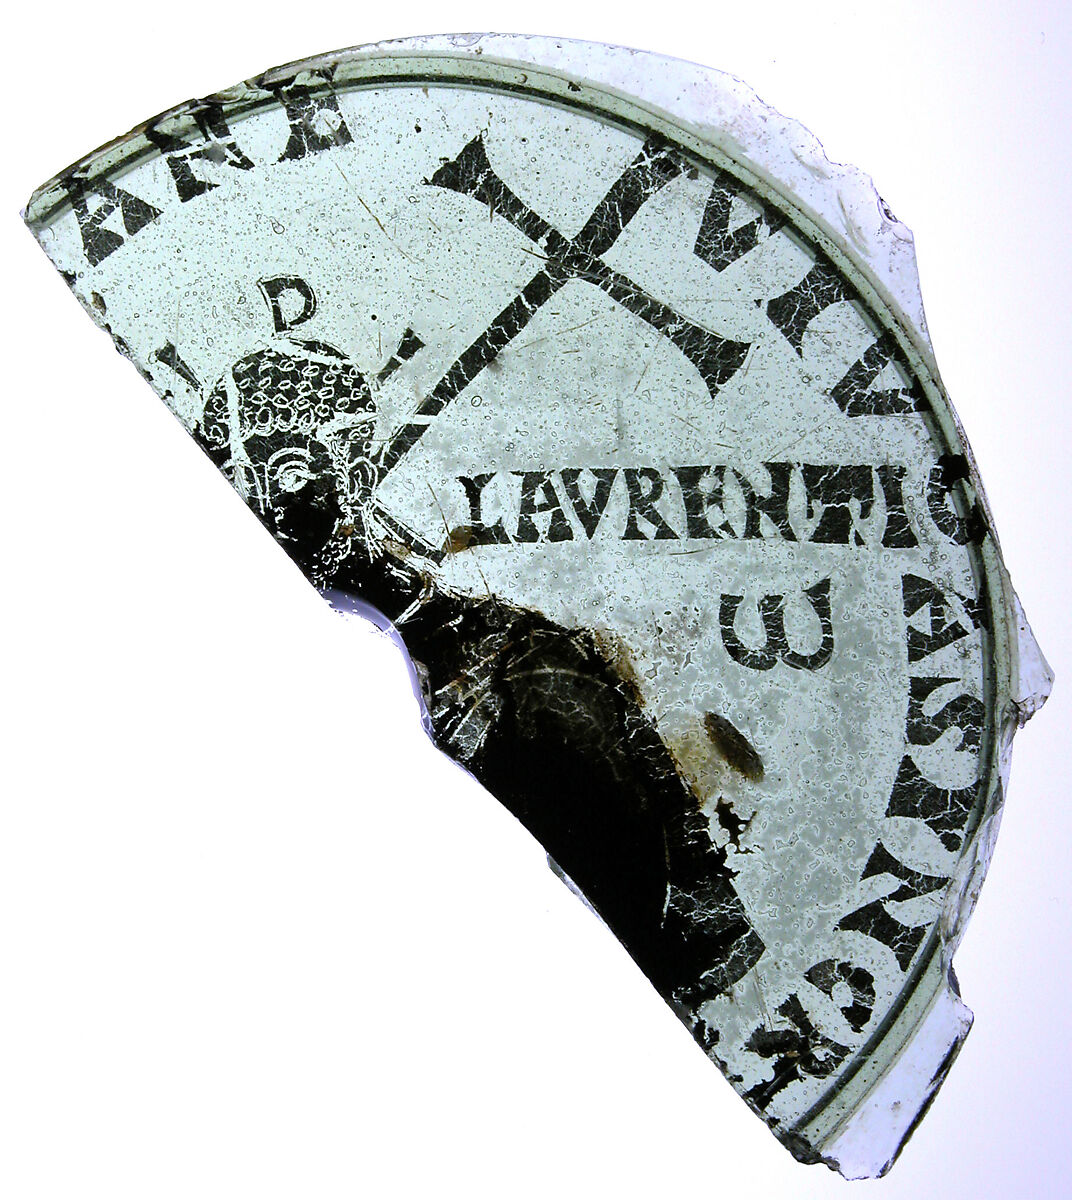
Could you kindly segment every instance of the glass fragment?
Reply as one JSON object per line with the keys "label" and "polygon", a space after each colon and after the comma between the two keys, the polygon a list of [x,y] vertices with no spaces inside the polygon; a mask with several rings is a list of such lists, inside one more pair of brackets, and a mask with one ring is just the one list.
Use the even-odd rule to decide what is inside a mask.
{"label": "glass fragment", "polygon": [[951,976],[951,957],[989,861],[1013,730],[1043,703],[1052,681],[1008,581],[973,461],[937,375],[922,316],[910,237],[858,172],[827,163],[815,141],[718,72],[613,47],[494,35],[387,43],[299,63],[162,115],[72,167],[34,193],[25,219],[71,287],[324,597],[396,630],[416,666],[430,735],[527,825],[564,877],[605,921],[738,1092],[795,1155],[860,1178],[886,1170],[939,1085],[971,1023]]}

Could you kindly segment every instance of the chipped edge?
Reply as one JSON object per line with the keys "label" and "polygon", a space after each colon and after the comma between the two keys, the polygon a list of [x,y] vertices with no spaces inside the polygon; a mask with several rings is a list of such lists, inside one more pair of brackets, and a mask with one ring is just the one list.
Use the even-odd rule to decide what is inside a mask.
{"label": "chipped edge", "polygon": [[[263,89],[305,72],[344,73],[346,65],[394,57],[482,58],[485,62],[555,71],[679,126],[754,173],[761,183],[792,203],[804,219],[869,281],[878,300],[907,334],[944,402],[946,439],[965,448],[973,486],[989,518],[989,509],[960,420],[942,388],[925,321],[911,231],[895,218],[863,170],[828,161],[819,140],[802,125],[762,102],[751,88],[728,73],[661,55],[598,43],[526,35],[456,34],[392,40],[325,54],[280,67],[212,96],[212,101],[239,106],[256,103]],[[960,1000],[950,960],[973,908],[991,855],[1008,779],[1012,736],[1048,697],[1054,676],[1037,645],[1012,587],[992,527],[983,555],[995,612],[1013,637],[995,636],[992,650],[999,727],[990,760],[997,765],[979,824],[965,848],[941,918],[941,940],[915,987],[922,1002],[902,1010],[882,1041],[881,1066],[870,1061],[838,1105],[818,1105],[781,1139],[808,1142],[827,1164],[852,1179],[886,1172],[931,1102],[971,1025],[971,1014]],[[78,169],[121,170],[130,160],[148,121],[81,159]],[[34,228],[62,175],[37,188],[22,216]],[[427,725],[418,665],[413,665],[410,679]],[[400,643],[377,611],[359,612]],[[191,101],[169,110],[166,117],[185,116],[200,102]],[[880,1148],[873,1130],[879,1118],[889,1135]],[[936,1058],[930,1077],[919,1066]],[[87,305],[92,320],[107,328]]]}

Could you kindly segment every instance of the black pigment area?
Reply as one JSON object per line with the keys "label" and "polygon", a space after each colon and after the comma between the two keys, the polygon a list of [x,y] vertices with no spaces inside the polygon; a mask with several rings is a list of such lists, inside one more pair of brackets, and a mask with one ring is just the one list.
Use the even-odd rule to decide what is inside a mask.
{"label": "black pigment area", "polygon": [[531,832],[611,928],[667,1001],[689,1012],[736,981],[763,953],[763,944],[748,922],[722,852],[714,846],[697,799],[682,779],[633,686],[612,666],[592,631],[565,628],[543,615],[489,597],[460,597],[430,585],[427,575],[389,555],[369,556],[358,552],[343,561],[331,588],[356,597],[396,620],[424,597],[399,628],[409,652],[427,671],[428,706],[436,744],[474,774]]}

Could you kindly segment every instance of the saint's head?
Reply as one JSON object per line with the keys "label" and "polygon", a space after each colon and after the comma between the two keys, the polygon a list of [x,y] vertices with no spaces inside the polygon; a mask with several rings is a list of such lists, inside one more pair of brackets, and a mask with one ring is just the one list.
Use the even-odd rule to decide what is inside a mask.
{"label": "saint's head", "polygon": [[[352,360],[324,342],[277,337],[272,345],[246,355],[223,374],[210,393],[194,435],[277,539],[304,565],[311,563],[339,529],[354,524],[369,496],[377,474],[371,460],[376,413],[367,377]],[[279,280],[264,281],[259,287],[270,305],[276,334],[284,334],[313,315],[316,303],[304,281],[287,279],[285,288]],[[287,292],[296,292],[305,303],[297,317],[287,317],[283,309]]]}

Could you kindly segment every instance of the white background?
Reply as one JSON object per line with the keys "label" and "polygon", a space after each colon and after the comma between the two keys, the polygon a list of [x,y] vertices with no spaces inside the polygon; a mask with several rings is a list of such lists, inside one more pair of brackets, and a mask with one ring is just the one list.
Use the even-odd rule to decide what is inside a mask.
{"label": "white background", "polygon": [[[3,240],[3,742],[0,817],[0,1194],[13,1200],[80,1197],[674,1197],[1059,1197],[1068,1195],[1070,1058],[1068,699],[1069,481],[1070,87],[1072,23],[1066,3],[777,3],[541,4],[528,11],[484,3],[163,5],[118,1],[104,5],[22,5],[9,16],[0,236]],[[399,653],[369,626],[334,618],[67,291],[16,217],[33,187],[90,149],[158,111],[297,57],[390,36],[489,28],[607,40],[684,57],[734,72],[821,137],[831,158],[866,168],[895,213],[915,230],[927,314],[940,366],[978,457],[1012,576],[1059,681],[1054,699],[1019,738],[1002,840],[956,967],[977,1024],[929,1115],[886,1181],[851,1185],[792,1160],[706,1061],[620,948],[548,871],[538,847],[491,798],[426,743]]]}

